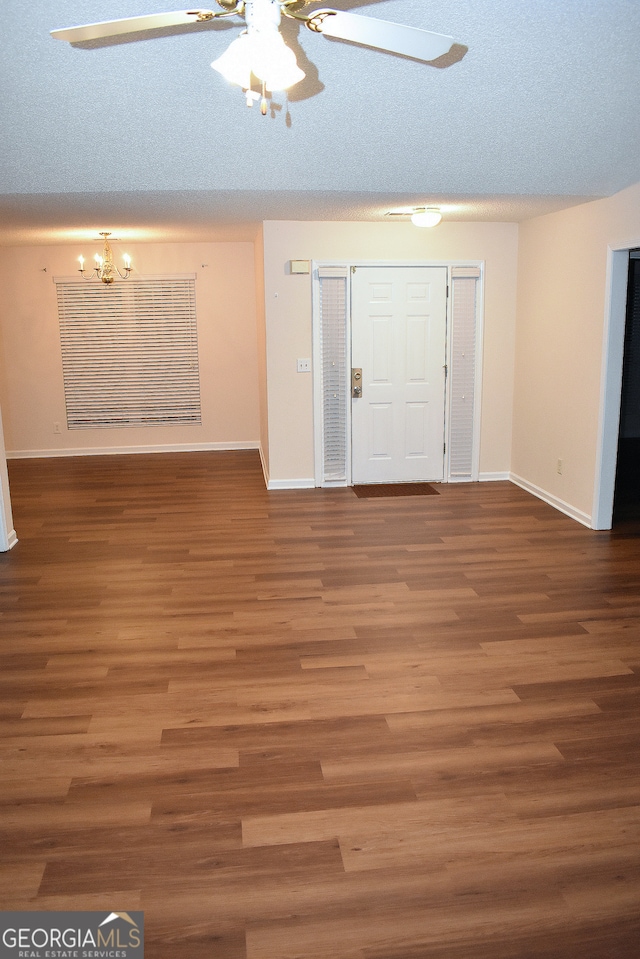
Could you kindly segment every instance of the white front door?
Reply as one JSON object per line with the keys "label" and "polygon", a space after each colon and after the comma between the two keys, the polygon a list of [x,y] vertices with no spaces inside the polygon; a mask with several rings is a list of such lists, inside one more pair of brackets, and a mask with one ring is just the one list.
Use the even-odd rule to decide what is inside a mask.
{"label": "white front door", "polygon": [[352,399],[352,480],[353,484],[442,480],[444,465],[444,431],[447,271],[445,267],[357,267],[352,276],[352,368],[362,368],[362,396]]}

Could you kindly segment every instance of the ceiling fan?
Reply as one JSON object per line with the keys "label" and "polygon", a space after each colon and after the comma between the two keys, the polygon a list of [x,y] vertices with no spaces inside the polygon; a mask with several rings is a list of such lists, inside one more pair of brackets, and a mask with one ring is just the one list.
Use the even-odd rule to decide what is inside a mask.
{"label": "ceiling fan", "polygon": [[51,31],[52,38],[78,43],[161,29],[169,27],[205,23],[219,18],[237,16],[245,21],[246,29],[211,66],[232,82],[243,88],[249,106],[261,96],[252,90],[252,76],[257,78],[262,87],[262,113],[266,114],[266,91],[285,90],[304,78],[305,74],[298,66],[293,51],[287,47],[279,30],[282,16],[302,23],[313,32],[335,39],[362,45],[424,62],[432,62],[450,52],[454,42],[453,38],[414,27],[331,9],[319,9],[306,14],[302,11],[311,0],[216,0],[221,11],[199,9],[147,15],[96,23]]}

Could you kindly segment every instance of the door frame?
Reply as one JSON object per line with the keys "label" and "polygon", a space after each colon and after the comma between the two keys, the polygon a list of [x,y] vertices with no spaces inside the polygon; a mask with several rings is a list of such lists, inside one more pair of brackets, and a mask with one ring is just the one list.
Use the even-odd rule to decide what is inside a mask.
{"label": "door frame", "polygon": [[613,524],[613,510],[621,401],[629,264],[629,251],[640,248],[640,237],[626,239],[608,246],[607,257],[601,379],[595,476],[591,523],[591,528],[598,530],[611,529]]}
{"label": "door frame", "polygon": [[[312,282],[312,349],[314,428],[314,470],[315,486],[352,486],[351,423],[351,398],[348,399],[348,414],[346,418],[346,479],[334,482],[323,482],[323,405],[322,388],[320,290],[319,270],[336,269],[336,275],[347,273],[346,320],[347,370],[351,370],[351,271],[358,268],[445,267],[447,271],[446,332],[445,354],[447,366],[451,369],[452,318],[451,269],[455,267],[472,267],[480,270],[477,290],[474,385],[474,413],[472,447],[472,469],[470,481],[477,481],[479,477],[480,435],[482,389],[484,311],[484,261],[475,259],[414,261],[372,260],[311,260]],[[459,482],[464,480],[450,476],[449,450],[450,446],[451,376],[447,375],[445,383],[444,432],[446,447],[444,454],[443,482]]]}

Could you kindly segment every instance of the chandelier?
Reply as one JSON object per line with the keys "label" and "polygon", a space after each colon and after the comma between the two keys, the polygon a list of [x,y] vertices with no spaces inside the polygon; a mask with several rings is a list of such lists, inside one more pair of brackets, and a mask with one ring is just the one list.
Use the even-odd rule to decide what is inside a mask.
{"label": "chandelier", "polygon": [[109,232],[101,232],[99,235],[103,237],[104,243],[102,255],[98,254],[94,255],[95,264],[94,268],[87,274],[84,265],[85,258],[81,255],[78,259],[80,264],[79,270],[84,280],[91,280],[96,278],[107,284],[112,284],[117,276],[124,280],[128,279],[131,271],[131,257],[127,254],[123,254],[124,266],[124,273],[113,263],[113,254],[108,239],[112,234]]}

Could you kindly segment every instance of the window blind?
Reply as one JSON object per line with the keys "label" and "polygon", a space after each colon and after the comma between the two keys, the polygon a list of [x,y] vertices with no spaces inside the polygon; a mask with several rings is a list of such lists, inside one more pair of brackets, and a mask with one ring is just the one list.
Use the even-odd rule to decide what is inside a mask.
{"label": "window blind", "polygon": [[322,267],[319,272],[320,342],[322,381],[321,390],[322,394],[323,448],[323,483],[347,482],[347,431],[348,401],[347,285],[348,279],[346,270],[332,270]]}
{"label": "window blind", "polygon": [[135,427],[200,424],[201,414],[195,299],[195,277],[155,277],[112,284],[56,281],[67,423],[69,429]]}
{"label": "window blind", "polygon": [[477,282],[480,275],[480,269],[476,267],[451,267],[452,306],[450,383],[449,476],[458,479],[472,479],[473,459],[476,347]]}

